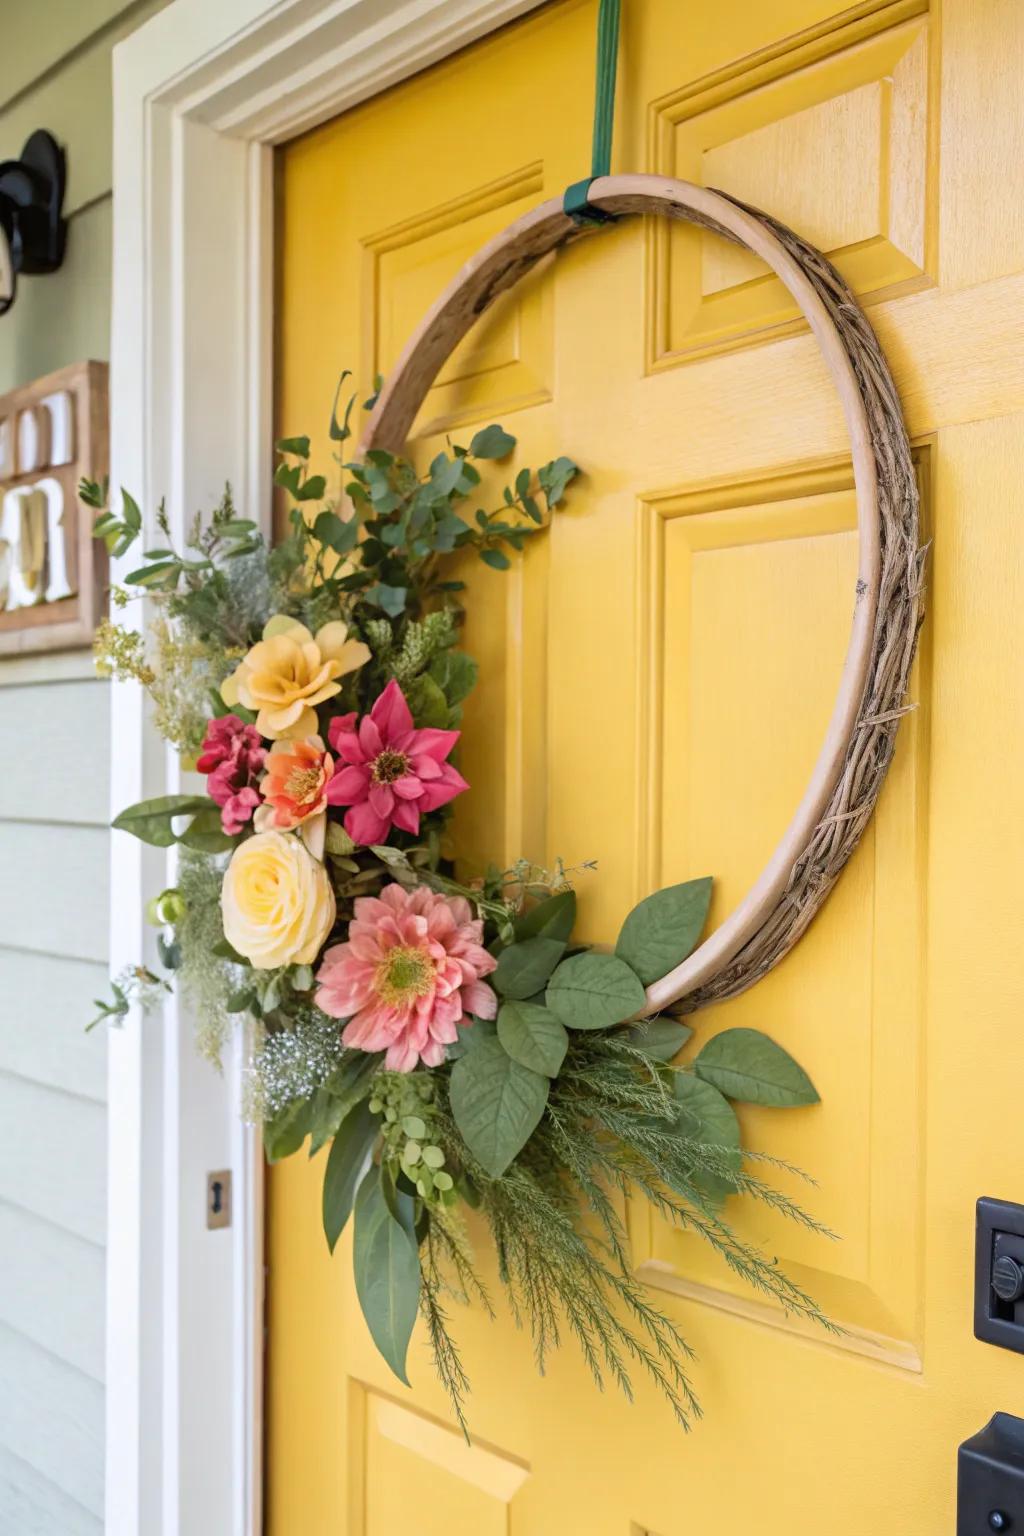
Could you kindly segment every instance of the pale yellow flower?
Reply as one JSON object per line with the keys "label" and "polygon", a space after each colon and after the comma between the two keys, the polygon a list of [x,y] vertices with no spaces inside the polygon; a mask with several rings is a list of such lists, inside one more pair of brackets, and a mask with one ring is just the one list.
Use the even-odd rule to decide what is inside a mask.
{"label": "pale yellow flower", "polygon": [[367,645],[349,637],[347,626],[339,619],[326,624],[313,636],[301,622],[283,615],[274,615],[264,628],[262,640],[252,647],[233,674],[221,684],[221,697],[229,707],[239,703],[257,712],[256,727],[269,740],[302,738],[317,733],[316,706],[341,691],[336,679],[361,667],[371,658]]}
{"label": "pale yellow flower", "polygon": [[248,838],[233,852],[223,883],[221,900],[225,937],[238,953],[246,957],[256,969],[269,970],[292,964],[307,965],[313,964],[335,921],[336,909],[331,881],[324,867],[294,834],[268,830]]}

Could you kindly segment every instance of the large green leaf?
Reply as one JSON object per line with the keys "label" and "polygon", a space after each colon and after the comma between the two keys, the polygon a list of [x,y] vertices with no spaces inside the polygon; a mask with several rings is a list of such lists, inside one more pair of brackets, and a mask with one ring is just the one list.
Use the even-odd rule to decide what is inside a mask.
{"label": "large green leaf", "polygon": [[780,1107],[811,1104],[819,1101],[819,1096],[809,1076],[785,1050],[761,1032],[747,1028],[733,1028],[713,1037],[703,1048],[694,1063],[697,1074],[727,1096],[740,1101]]}
{"label": "large green leaf", "polygon": [[516,920],[515,931],[517,940],[525,940],[532,937],[543,937],[568,943],[575,921],[577,904],[576,893],[570,889],[555,894],[537,903]]}
{"label": "large green leaf", "polygon": [[455,1063],[449,1086],[449,1101],[457,1126],[471,1152],[493,1177],[502,1175],[531,1136],[541,1118],[548,1099],[549,1079],[510,1057],[496,1035],[483,1038]]}
{"label": "large green leaf", "polygon": [[207,806],[194,817],[178,840],[182,845],[196,851],[212,853],[222,852],[234,846],[234,838],[225,833],[223,829],[220,807],[211,801]]}
{"label": "large green leaf", "polygon": [[503,1004],[498,1015],[497,1030],[498,1037],[507,1054],[524,1066],[551,1078],[556,1077],[563,1063],[568,1046],[568,1035],[562,1023],[545,1007],[525,1001],[512,1000]]}
{"label": "large green leaf", "polygon": [[[716,1149],[716,1156],[738,1172],[741,1165],[741,1133],[736,1115],[728,1101],[710,1084],[688,1072],[675,1072],[673,1076],[673,1094],[680,1107],[678,1128],[686,1137]],[[693,1180],[695,1185],[716,1200],[733,1193],[735,1186],[724,1175],[708,1171],[695,1174]]]}
{"label": "large green leaf", "polygon": [[367,1156],[380,1128],[380,1117],[371,1113],[366,1102],[361,1102],[343,1119],[332,1145],[325,1169],[322,1200],[323,1225],[329,1248],[332,1253],[351,1212],[357,1184]]}
{"label": "large green leaf", "polygon": [[655,1061],[671,1062],[684,1044],[691,1038],[693,1031],[688,1025],[669,1017],[657,1016],[638,1022],[627,1034],[628,1043]]}
{"label": "large green leaf", "polygon": [[663,977],[691,953],[699,938],[706,920],[713,880],[707,877],[689,881],[657,891],[638,904],[626,919],[616,945],[616,954],[630,965],[646,986]]}
{"label": "large green leaf", "polygon": [[174,844],[177,840],[172,824],[174,818],[190,814],[194,815],[208,810],[214,803],[208,796],[171,795],[140,802],[122,811],[111,823],[115,829],[124,830],[153,846],[168,847]]}
{"label": "large green leaf", "polygon": [[491,978],[495,987],[503,996],[518,999],[526,999],[541,991],[564,952],[565,944],[559,940],[546,937],[532,937],[508,946],[500,954],[497,967]]}
{"label": "large green leaf", "polygon": [[298,1098],[285,1105],[283,1109],[263,1124],[263,1139],[266,1156],[271,1163],[279,1161],[297,1151],[302,1145],[310,1131],[311,1115],[311,1101],[307,1098]]}
{"label": "large green leaf", "polygon": [[380,1353],[397,1377],[407,1386],[406,1361],[408,1345],[417,1316],[420,1288],[420,1267],[417,1247],[404,1226],[391,1215],[382,1187],[379,1168],[371,1167],[363,1178],[356,1197],[353,1256],[356,1291],[370,1333]]}
{"label": "large green leaf", "polygon": [[567,1027],[575,1029],[597,1029],[609,1027],[629,1019],[643,1007],[645,1000],[644,987],[628,964],[616,956],[589,950],[566,959],[556,969],[547,990],[545,1003]]}

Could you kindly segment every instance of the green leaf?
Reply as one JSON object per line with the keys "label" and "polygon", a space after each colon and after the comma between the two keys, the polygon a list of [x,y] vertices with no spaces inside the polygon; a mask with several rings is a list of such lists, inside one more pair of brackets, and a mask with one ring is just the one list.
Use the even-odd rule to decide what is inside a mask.
{"label": "green leaf", "polygon": [[645,1005],[645,990],[630,966],[615,956],[590,950],[568,958],[559,965],[550,981],[545,1000],[546,1004],[567,1027],[585,1030],[607,1028],[631,1018]]}
{"label": "green leaf", "polygon": [[307,1098],[300,1098],[292,1101],[263,1125],[263,1138],[266,1155],[271,1163],[279,1161],[297,1151],[302,1145],[310,1129],[311,1119],[311,1101]]}
{"label": "green leaf", "polygon": [[781,1107],[811,1104],[819,1101],[819,1096],[809,1076],[785,1050],[763,1033],[749,1028],[734,1028],[722,1032],[708,1041],[695,1060],[694,1067],[699,1077],[730,1098],[745,1102]]}
{"label": "green leaf", "polygon": [[578,466],[568,457],[563,456],[541,467],[538,471],[538,479],[550,509],[556,507],[563,498],[566,487],[579,473]]}
{"label": "green leaf", "polygon": [[342,1117],[346,1116],[354,1106],[369,1095],[372,1078],[383,1060],[382,1053],[370,1053],[354,1050],[347,1054],[326,1080],[324,1087],[342,1105]]}
{"label": "green leaf", "polygon": [[326,510],[318,515],[313,525],[313,534],[317,541],[341,555],[347,554],[354,548],[358,538],[358,526],[356,520],[344,521],[335,513]]}
{"label": "green leaf", "polygon": [[628,1043],[652,1059],[661,1062],[671,1062],[685,1043],[691,1038],[694,1030],[679,1021],[668,1017],[655,1017],[640,1022],[631,1028],[627,1036]]}
{"label": "green leaf", "polygon": [[127,528],[135,535],[142,530],[142,514],[137,502],[122,486],[121,490],[122,500],[122,517]]}
{"label": "green leaf", "polygon": [[405,690],[406,701],[412,714],[416,726],[420,728],[429,727],[446,728],[449,721],[449,704],[442,689],[430,674],[424,673],[414,679]]}
{"label": "green leaf", "polygon": [[397,617],[405,611],[408,593],[407,588],[390,586],[383,583],[376,583],[365,592],[364,600],[374,606],[380,607],[392,617]]}
{"label": "green leaf", "polygon": [[429,668],[429,675],[439,684],[450,706],[462,702],[472,690],[477,680],[478,666],[473,658],[461,651],[449,650],[436,657]]}
{"label": "green leaf", "polygon": [[319,475],[310,477],[297,487],[294,493],[296,501],[321,500],[326,494],[326,477]]}
{"label": "green leaf", "polygon": [[498,1015],[497,1026],[498,1037],[507,1054],[522,1065],[551,1078],[556,1077],[563,1063],[568,1047],[569,1037],[562,1023],[545,1007],[525,1001],[512,1000],[503,1004]]}
{"label": "green leaf", "polygon": [[343,1119],[335,1135],[325,1169],[322,1200],[323,1223],[329,1249],[332,1253],[351,1213],[357,1185],[367,1157],[380,1128],[380,1117],[370,1112],[367,1103],[363,1101],[355,1106]]}
{"label": "green leaf", "polygon": [[497,1036],[484,1036],[459,1059],[453,1068],[449,1088],[449,1101],[456,1124],[470,1151],[492,1177],[500,1177],[529,1139],[539,1122],[547,1102],[550,1084],[547,1077],[523,1065],[509,1056]]}
{"label": "green leaf", "polygon": [[282,438],[275,443],[275,447],[278,453],[295,456],[305,460],[309,458],[310,452],[310,440],[308,436],[299,436]]}
{"label": "green leaf", "polygon": [[380,1353],[397,1377],[405,1384],[409,1385],[405,1365],[408,1345],[417,1316],[420,1286],[420,1269],[417,1249],[403,1225],[391,1215],[382,1187],[378,1168],[370,1168],[360,1185],[355,1204],[354,1268],[357,1295],[370,1333]]}
{"label": "green leaf", "polygon": [[628,964],[646,986],[663,977],[691,953],[704,926],[711,897],[712,878],[705,877],[662,889],[640,902],[626,918],[616,945],[616,954]]}
{"label": "green leaf", "polygon": [[207,796],[171,795],[140,802],[121,812],[112,822],[112,828],[129,832],[144,842],[157,847],[170,847],[177,841],[172,824],[173,818],[205,811],[214,803]]}
{"label": "green leaf", "polygon": [[489,548],[481,551],[480,557],[483,562],[493,569],[504,571],[510,568],[511,563],[507,555],[501,550],[494,548]]}
{"label": "green leaf", "polygon": [[345,1113],[344,1106],[330,1095],[322,1083],[313,1093],[311,1104],[309,1157],[313,1158],[329,1140],[335,1137],[339,1130]]}
{"label": "green leaf", "polygon": [[300,465],[288,465],[283,463],[278,465],[274,473],[274,483],[289,491],[293,496],[297,496],[302,472]]}
{"label": "green leaf", "polygon": [[564,890],[542,900],[517,918],[515,925],[516,939],[522,940],[532,937],[543,937],[567,943],[570,939],[576,916],[577,900],[575,890]]}
{"label": "green leaf", "polygon": [[504,996],[516,999],[530,998],[541,990],[564,953],[565,945],[561,940],[538,936],[511,944],[501,952],[496,969],[491,978],[493,985]]}
{"label": "green leaf", "polygon": [[493,424],[476,432],[472,439],[469,451],[472,456],[484,459],[500,459],[511,453],[516,444],[516,439],[505,431],[500,425]]}
{"label": "green leaf", "polygon": [[[742,1162],[740,1127],[734,1111],[726,1099],[710,1084],[688,1072],[676,1072],[673,1076],[673,1094],[680,1108],[678,1128],[686,1136],[696,1141],[716,1148],[727,1165],[739,1171]],[[735,1185],[725,1176],[705,1170],[694,1173],[692,1180],[696,1187],[718,1201],[735,1191]]]}
{"label": "green leaf", "polygon": [[196,851],[212,853],[225,851],[235,846],[235,839],[223,831],[220,806],[213,803],[196,815],[178,840],[182,845]]}
{"label": "green leaf", "polygon": [[162,585],[168,582],[173,574],[175,585],[181,567],[179,561],[175,559],[161,561],[139,568],[127,575],[124,579],[125,583],[138,586],[147,589]]}

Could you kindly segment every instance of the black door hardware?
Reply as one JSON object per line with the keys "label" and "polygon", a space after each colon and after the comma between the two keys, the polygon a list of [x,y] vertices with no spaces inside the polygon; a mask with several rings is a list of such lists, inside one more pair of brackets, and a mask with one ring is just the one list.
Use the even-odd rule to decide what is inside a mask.
{"label": "black door hardware", "polygon": [[977,1338],[1017,1352],[1024,1352],[1024,1206],[990,1198],[982,1198],[977,1202],[976,1224],[974,1330]]}
{"label": "black door hardware", "polygon": [[1013,1533],[1024,1536],[1024,1421],[1006,1413],[996,1413],[984,1428],[960,1446],[958,1460],[957,1536],[990,1536],[991,1532]]}

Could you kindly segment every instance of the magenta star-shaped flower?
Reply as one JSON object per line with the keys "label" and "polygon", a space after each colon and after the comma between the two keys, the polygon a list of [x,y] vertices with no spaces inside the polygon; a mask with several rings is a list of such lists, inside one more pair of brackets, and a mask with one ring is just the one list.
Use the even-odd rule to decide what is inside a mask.
{"label": "magenta star-shaped flower", "polygon": [[438,809],[470,786],[447,760],[461,732],[428,728],[416,729],[403,692],[393,679],[374,703],[369,714],[358,720],[355,711],[330,721],[327,734],[336,756],[336,770],[325,791],[329,804],[348,807],[344,819],[345,830],[357,845],[383,844],[392,826],[417,835],[421,815]]}

